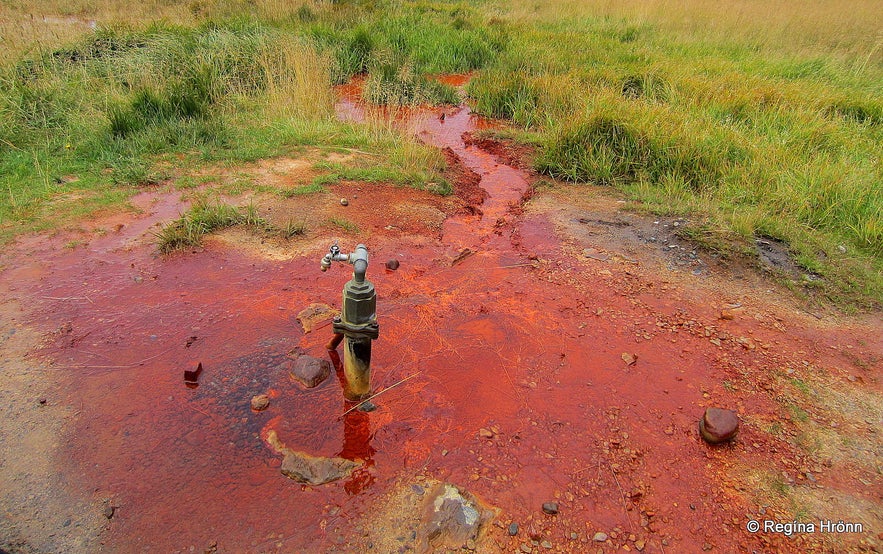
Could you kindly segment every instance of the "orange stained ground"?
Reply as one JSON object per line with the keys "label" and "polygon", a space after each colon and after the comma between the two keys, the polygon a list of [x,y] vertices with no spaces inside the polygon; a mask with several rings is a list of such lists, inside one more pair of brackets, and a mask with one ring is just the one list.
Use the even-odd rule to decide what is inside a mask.
{"label": "orange stained ground", "polygon": [[[320,273],[321,250],[286,262],[266,260],[210,242],[205,250],[159,257],[139,240],[155,222],[173,219],[181,207],[175,194],[145,193],[133,201],[145,210],[115,233],[94,237],[85,247],[69,249],[52,240],[22,240],[2,276],[4,292],[22,298],[22,320],[43,330],[47,341],[38,352],[58,380],[57,399],[77,410],[76,425],[63,447],[61,472],[82,494],[111,496],[119,507],[105,539],[112,552],[200,551],[215,541],[222,552],[361,552],[371,506],[400,480],[420,473],[459,484],[501,510],[499,522],[521,522],[519,538],[494,527],[481,548],[512,553],[530,535],[549,540],[558,551],[582,552],[597,530],[646,541],[645,552],[699,552],[709,543],[719,552],[773,551],[743,527],[755,505],[738,493],[720,469],[733,460],[762,466],[791,455],[754,426],[745,424],[735,445],[712,449],[697,438],[696,424],[706,405],[720,405],[773,422],[783,408],[748,384],[746,374],[811,358],[817,363],[845,363],[831,346],[858,340],[847,331],[835,336],[794,329],[784,344],[779,331],[751,320],[717,321],[718,304],[635,273],[624,275],[613,287],[566,251],[547,217],[518,215],[530,177],[462,138],[476,120],[465,106],[439,117],[425,110],[412,115],[422,141],[452,150],[464,165],[479,174],[488,196],[477,214],[448,218],[439,241],[376,234],[368,276],[377,287],[380,337],[373,345],[373,381],[375,391],[414,376],[376,399],[378,411],[348,413],[335,378],[310,391],[296,385],[282,366],[293,347],[324,358],[330,325],[304,335],[295,315],[312,302],[340,306],[340,291],[351,270],[339,265]],[[301,486],[279,474],[281,459],[263,440],[271,429],[292,450],[367,461],[349,479],[319,487]],[[701,331],[710,323],[764,346],[755,349],[715,347]],[[204,368],[197,388],[186,388],[181,374],[201,361]],[[269,392],[270,409],[253,413],[250,398]],[[545,516],[539,507],[553,498],[561,504],[559,516]],[[344,117],[359,113],[358,101],[349,99],[338,110]],[[381,215],[388,206],[372,205],[367,193],[358,206]],[[381,269],[388,258],[401,260],[398,272]],[[624,352],[637,354],[637,364],[625,365]],[[791,542],[774,543],[772,548],[789,550]],[[466,248],[476,253],[450,262]],[[478,435],[481,428],[492,430],[492,439]],[[877,336],[870,349],[883,349]]]}

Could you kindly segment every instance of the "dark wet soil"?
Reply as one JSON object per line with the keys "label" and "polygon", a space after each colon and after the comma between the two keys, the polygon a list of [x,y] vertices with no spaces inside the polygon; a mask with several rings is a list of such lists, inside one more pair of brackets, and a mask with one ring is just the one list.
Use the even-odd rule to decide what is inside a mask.
{"label": "dark wet soil", "polygon": [[[34,479],[27,466],[10,464],[28,448],[13,432],[28,416],[6,423],[1,476],[6,530],[3,547],[59,552],[79,536],[84,551],[397,552],[420,546],[416,536],[400,533],[412,484],[449,482],[482,500],[496,515],[473,548],[481,552],[549,551],[748,552],[864,551],[879,547],[883,514],[879,424],[883,419],[880,376],[883,320],[808,317],[759,276],[734,279],[677,236],[682,220],[642,219],[601,189],[560,185],[533,190],[534,176],[470,132],[487,123],[462,108],[412,113],[420,138],[445,150],[457,196],[451,200],[385,185],[339,184],[327,196],[257,201],[277,217],[307,214],[343,214],[361,229],[358,236],[317,224],[304,236],[274,245],[235,230],[209,240],[203,249],[157,257],[150,231],[174,218],[181,206],[179,193],[156,190],[132,199],[143,212],[91,223],[82,245],[70,248],[71,235],[26,237],[2,256],[3,334],[15,329],[30,339],[16,351],[3,344],[3,355],[69,415],[32,453],[51,467],[52,480]],[[314,320],[308,333],[297,316],[313,303],[340,307],[340,290],[350,271],[339,265],[322,274],[318,263],[335,237],[345,252],[363,241],[373,256],[368,275],[377,288],[380,331],[372,356],[375,412],[350,411],[336,379],[306,390],[284,369],[291,350],[325,358],[331,327]],[[349,476],[317,487],[296,483],[282,475],[277,441],[295,452],[359,462]],[[745,525],[753,519],[787,522],[799,517],[864,522],[867,532],[846,535],[749,533]],[[709,406],[733,409],[742,421],[735,442],[709,447],[699,437],[698,420]],[[100,515],[110,501],[113,517],[65,531],[68,497]],[[48,528],[28,526],[29,514],[43,498],[58,514]],[[197,387],[185,386],[183,372],[202,362]],[[26,402],[32,394],[18,381],[8,402]],[[252,411],[250,399],[264,393],[271,399],[266,411]],[[358,98],[350,95],[339,113],[359,114]],[[32,485],[41,488],[30,501],[18,491]],[[399,260],[397,271],[384,270],[383,260]],[[542,511],[548,502],[558,503],[557,515]]]}

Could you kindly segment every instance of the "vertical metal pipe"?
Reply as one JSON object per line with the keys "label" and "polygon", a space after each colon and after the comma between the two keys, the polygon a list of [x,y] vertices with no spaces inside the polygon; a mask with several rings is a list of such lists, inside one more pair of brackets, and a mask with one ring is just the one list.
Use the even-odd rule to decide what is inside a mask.
{"label": "vertical metal pipe", "polygon": [[346,387],[344,391],[345,396],[348,400],[359,401],[369,397],[371,393],[370,386],[371,339],[367,338],[354,338],[347,335],[344,341],[344,372],[346,379]]}

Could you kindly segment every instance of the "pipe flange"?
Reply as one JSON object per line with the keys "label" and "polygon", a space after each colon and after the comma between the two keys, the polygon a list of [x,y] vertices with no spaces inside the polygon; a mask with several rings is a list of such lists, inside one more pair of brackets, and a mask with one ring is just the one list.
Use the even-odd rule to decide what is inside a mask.
{"label": "pipe flange", "polygon": [[379,325],[376,321],[362,325],[355,325],[346,323],[341,320],[335,319],[332,323],[333,332],[336,334],[344,334],[349,337],[354,338],[365,338],[375,340],[379,337]]}

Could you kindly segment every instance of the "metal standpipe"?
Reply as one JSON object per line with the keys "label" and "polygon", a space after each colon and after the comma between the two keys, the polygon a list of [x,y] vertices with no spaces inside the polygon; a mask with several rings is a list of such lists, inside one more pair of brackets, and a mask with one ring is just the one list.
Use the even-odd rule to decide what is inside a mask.
{"label": "metal standpipe", "polygon": [[321,261],[321,271],[327,271],[334,261],[352,264],[354,268],[352,279],[344,285],[341,315],[333,320],[334,337],[328,345],[328,350],[334,350],[340,342],[344,340],[344,371],[346,383],[344,389],[344,395],[350,401],[362,401],[371,395],[370,376],[371,342],[379,337],[379,326],[376,320],[376,295],[374,285],[366,279],[368,263],[368,251],[364,244],[359,244],[351,254],[341,253],[336,241]]}

